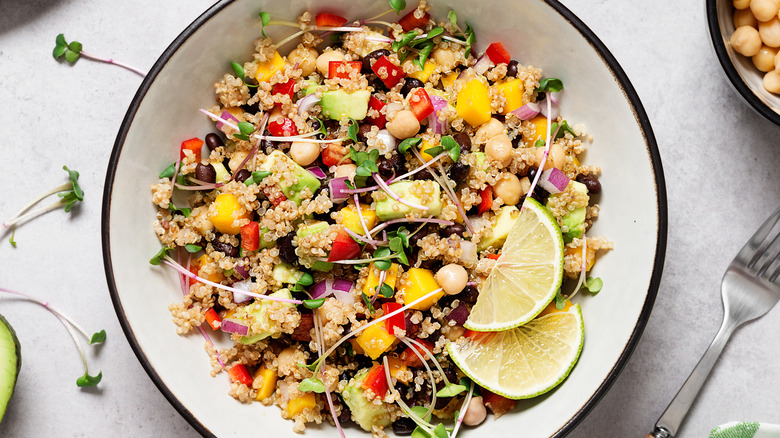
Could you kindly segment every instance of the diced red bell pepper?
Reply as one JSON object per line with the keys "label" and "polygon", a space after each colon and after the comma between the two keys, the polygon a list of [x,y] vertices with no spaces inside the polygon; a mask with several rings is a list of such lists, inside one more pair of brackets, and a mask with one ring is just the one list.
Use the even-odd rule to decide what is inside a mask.
{"label": "diced red bell pepper", "polygon": [[[273,87],[272,94],[276,95],[277,94],[281,94],[288,95],[292,99],[295,93],[296,83],[294,79],[290,79],[284,83],[278,83]],[[282,105],[277,102],[276,105]]]}
{"label": "diced red bell pepper", "polygon": [[335,165],[351,163],[351,159],[345,158],[349,152],[346,147],[333,143],[321,152],[321,156],[323,164],[330,167]]}
{"label": "diced red bell pepper", "polygon": [[268,123],[268,129],[270,133],[274,136],[293,136],[298,135],[298,130],[296,125],[291,119],[282,117],[272,122]]}
{"label": "diced red bell pepper", "polygon": [[[399,313],[385,320],[385,325],[387,332],[391,334],[395,334],[395,329],[397,328],[405,332],[406,328],[404,312],[399,312]],[[395,311],[403,307],[401,304],[394,302],[383,303],[382,308],[385,315]]]}
{"label": "diced red bell pepper", "polygon": [[372,95],[369,100],[368,106],[370,110],[374,110],[378,112],[380,116],[374,117],[367,116],[367,121],[372,124],[376,126],[380,129],[383,129],[387,123],[385,115],[381,113],[381,110],[387,105],[379,99]]}
{"label": "diced red bell pepper", "polygon": [[479,192],[481,199],[481,201],[478,207],[478,213],[481,214],[491,209],[493,204],[493,195],[491,187],[487,187]]}
{"label": "diced red bell pepper", "polygon": [[376,365],[370,369],[364,378],[361,385],[366,390],[370,390],[375,394],[381,397],[384,397],[389,389],[384,367],[383,365]]}
{"label": "diced red bell pepper", "polygon": [[241,248],[247,251],[256,251],[259,247],[260,243],[259,224],[253,221],[245,225],[240,228],[241,240]]}
{"label": "diced red bell pepper", "polygon": [[497,254],[486,254],[486,257],[494,260],[498,260],[499,259],[499,255]]}
{"label": "diced red bell pepper", "polygon": [[362,61],[330,61],[328,67],[329,65],[328,74],[328,79],[338,78],[341,79],[348,79],[351,77],[353,70],[359,74],[362,68]]}
{"label": "diced red bell pepper", "polygon": [[507,64],[511,61],[511,56],[507,50],[503,46],[502,42],[496,42],[489,45],[485,52],[485,53],[493,63],[498,64],[504,63]]}
{"label": "diced red bell pepper", "polygon": [[347,19],[338,15],[327,13],[321,13],[316,15],[315,20],[316,26],[321,27],[338,27],[342,26],[347,23]]}
{"label": "diced red bell pepper", "polygon": [[403,16],[398,22],[401,26],[403,28],[404,32],[408,32],[416,28],[424,29],[430,18],[430,14],[426,12],[420,17],[415,17],[415,13],[417,10],[415,9]]}
{"label": "diced red bell pepper", "polygon": [[277,206],[282,202],[286,200],[287,200],[286,196],[282,193],[277,192],[277,194],[273,194],[270,189],[264,189],[263,192],[265,195],[273,205],[273,206]]}
{"label": "diced red bell pepper", "polygon": [[388,88],[392,88],[404,78],[405,74],[400,66],[395,65],[387,56],[384,55],[375,61],[371,67],[373,71]]}
{"label": "diced red bell pepper", "polygon": [[239,363],[234,365],[228,369],[228,374],[231,380],[232,381],[241,383],[251,387],[252,385],[253,379],[251,375],[246,367],[243,363]]}
{"label": "diced red bell pepper", "polygon": [[489,391],[483,388],[481,392],[485,406],[492,411],[495,417],[498,418],[516,407],[517,401],[515,400],[509,399]]}
{"label": "diced red bell pepper", "polygon": [[206,321],[213,330],[219,330],[221,327],[221,319],[213,307],[207,310],[204,315]]}
{"label": "diced red bell pepper", "polygon": [[197,163],[201,160],[201,151],[204,141],[198,138],[192,138],[181,142],[181,148],[180,157],[183,159],[185,156],[185,151],[188,150],[192,151],[196,158]]}
{"label": "diced red bell pepper", "polygon": [[[415,346],[415,348],[409,347],[401,353],[400,358],[407,366],[417,368],[424,366],[419,356],[414,352],[417,351],[423,358],[427,358],[427,353]],[[416,341],[424,346],[427,350],[431,351],[434,349],[434,345],[430,342],[426,340],[422,339],[417,339]]]}
{"label": "diced red bell pepper", "polygon": [[349,235],[345,229],[340,228],[336,237],[332,245],[331,251],[327,260],[329,262],[354,259],[360,255],[361,251],[360,245]]}
{"label": "diced red bell pepper", "polygon": [[409,99],[410,109],[416,117],[418,121],[421,121],[435,111],[430,97],[424,88],[417,88]]}

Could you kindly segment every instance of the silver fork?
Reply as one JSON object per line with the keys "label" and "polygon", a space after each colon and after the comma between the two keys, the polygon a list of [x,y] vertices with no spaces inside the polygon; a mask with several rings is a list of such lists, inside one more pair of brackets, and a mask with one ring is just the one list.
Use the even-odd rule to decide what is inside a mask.
{"label": "silver fork", "polygon": [[780,297],[780,233],[775,229],[780,219],[780,209],[777,209],[755,233],[740,251],[729,266],[722,280],[721,289],[724,312],[722,324],[714,339],[688,378],[657,422],[653,431],[644,438],[671,438],[675,436],[681,424],[714,365],[734,330],[744,323],[762,316],[774,306]]}

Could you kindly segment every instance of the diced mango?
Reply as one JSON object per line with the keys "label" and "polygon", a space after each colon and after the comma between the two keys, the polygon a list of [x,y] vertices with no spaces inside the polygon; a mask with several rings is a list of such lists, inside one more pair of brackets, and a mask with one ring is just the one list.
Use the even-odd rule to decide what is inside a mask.
{"label": "diced mango", "polygon": [[557,309],[554,299],[542,312],[540,312],[537,318],[546,315],[556,312],[564,312],[568,311],[573,304],[570,300],[566,300],[565,304],[564,309]]}
{"label": "diced mango", "polygon": [[[361,224],[360,218],[357,212],[357,208],[351,204],[340,210],[341,216],[341,220],[339,223],[346,228],[358,234],[363,235],[365,234],[364,228]],[[367,229],[371,229],[377,224],[377,214],[367,205],[361,203],[361,214],[363,218],[363,221]]]}
{"label": "diced mango", "polygon": [[200,268],[212,261],[207,255],[203,254],[203,255],[193,262],[193,265],[198,267],[198,275],[201,277],[213,282],[218,283],[222,282],[226,278],[221,270],[214,273],[207,273],[200,271]]}
{"label": "diced mango", "polygon": [[534,146],[535,142],[540,139],[544,140],[546,138],[547,124],[547,118],[541,115],[538,115],[529,121],[534,125],[535,133],[527,138],[525,139],[526,147],[530,147]]}
{"label": "diced mango", "polygon": [[458,114],[462,118],[473,127],[479,126],[487,122],[491,119],[491,100],[489,94],[489,89],[486,83],[478,79],[472,79],[464,85],[457,97],[456,110]]}
{"label": "diced mango", "polygon": [[287,406],[287,412],[290,417],[294,417],[302,412],[307,408],[312,409],[316,407],[316,400],[315,393],[311,392],[305,392],[302,396],[290,399]]}
{"label": "diced mango", "polygon": [[424,83],[428,81],[436,67],[436,63],[431,60],[427,60],[424,65],[423,70],[412,73],[409,76],[417,79]]}
{"label": "diced mango", "polygon": [[453,85],[458,76],[458,72],[454,72],[442,77],[441,80],[442,84],[445,88],[450,87]]}
{"label": "diced mango", "polygon": [[239,122],[242,122],[246,120],[244,114],[244,110],[240,107],[230,107],[225,109],[232,115],[237,118]]}
{"label": "diced mango", "polygon": [[224,234],[237,235],[240,231],[240,227],[243,225],[241,219],[245,219],[249,217],[249,213],[242,207],[235,196],[229,193],[223,193],[218,195],[214,201],[216,211],[209,210],[209,219],[218,231]]}
{"label": "diced mango", "polygon": [[[576,257],[576,261],[577,259],[581,265],[582,247],[583,246],[579,245],[574,247],[566,247],[564,252],[566,256]],[[586,271],[589,271],[595,263],[596,250],[589,247],[586,250],[586,257],[587,261],[586,266]]]}
{"label": "diced mango", "polygon": [[408,378],[411,376],[407,374],[408,368],[406,364],[402,360],[398,358],[393,356],[388,356],[388,364],[390,375],[394,378],[404,383],[408,382]]}
{"label": "diced mango", "polygon": [[269,369],[264,366],[262,366],[255,371],[254,376],[253,388],[257,389],[256,401],[261,401],[272,396],[275,391],[278,378],[277,371]]}
{"label": "diced mango", "polygon": [[[368,297],[373,297],[377,286],[379,286],[379,282],[381,271],[375,267],[373,261],[369,267],[369,275],[364,286],[363,291]],[[392,263],[390,268],[387,271],[384,282],[394,290],[400,266],[396,263]]]}
{"label": "diced mango", "polygon": [[[407,273],[408,275],[407,280],[399,291],[403,294],[404,303],[408,304],[440,288],[439,284],[436,281],[433,272],[427,269],[417,268],[410,268]],[[445,293],[441,291],[410,307],[413,309],[423,311],[430,309]]]}
{"label": "diced mango", "polygon": [[365,353],[362,348],[357,342],[354,338],[347,340],[348,343],[352,345],[352,349],[354,354],[359,354],[364,355]]}
{"label": "diced mango", "polygon": [[524,87],[522,79],[512,79],[496,84],[497,88],[506,101],[502,114],[507,114],[525,104],[523,100]]}
{"label": "diced mango", "polygon": [[274,52],[273,58],[264,62],[257,64],[257,71],[255,77],[258,81],[262,82],[270,80],[276,72],[281,71],[285,64],[284,60],[278,52]]}
{"label": "diced mango", "polygon": [[419,150],[422,157],[425,162],[427,162],[433,159],[434,157],[429,154],[425,152],[426,150],[434,147],[434,145],[430,143],[426,140],[423,140],[420,146]]}
{"label": "diced mango", "polygon": [[383,323],[379,323],[371,326],[362,331],[356,338],[356,342],[364,351],[367,356],[374,360],[381,356],[385,352],[389,350],[396,339],[396,337],[386,331]]}

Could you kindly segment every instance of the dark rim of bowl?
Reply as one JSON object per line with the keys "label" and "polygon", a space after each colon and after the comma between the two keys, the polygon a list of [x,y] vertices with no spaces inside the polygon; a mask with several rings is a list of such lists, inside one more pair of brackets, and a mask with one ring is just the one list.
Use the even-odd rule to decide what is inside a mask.
{"label": "dark rim of bowl", "polygon": [[[618,360],[593,395],[552,437],[563,437],[572,431],[587,415],[613,384],[629,359],[640,338],[650,316],[660,283],[665,256],[667,233],[667,204],[665,183],[660,156],[650,122],[637,94],[625,73],[609,50],[591,30],[574,14],[556,0],[543,0],[580,32],[606,63],[628,99],[645,140],[652,166],[656,187],[656,200],[658,211],[657,243],[652,274],[643,307],[632,334]],[[177,399],[154,369],[138,343],[124,312],[118,293],[112,267],[110,241],[110,210],[116,167],[127,133],[138,109],[149,88],[167,61],[189,37],[206,22],[234,0],[221,0],[197,18],[169,45],[156,62],[143,81],[135,95],[123,120],[110,157],[104,188],[101,231],[104,265],[109,291],[121,326],[137,358],[156,386],[176,410],[203,436],[211,437],[215,436]]]}
{"label": "dark rim of bowl", "polygon": [[706,5],[706,12],[711,40],[718,59],[725,73],[734,89],[745,99],[752,108],[760,114],[774,123],[780,126],[780,114],[774,111],[760,99],[755,94],[745,83],[731,60],[724,42],[724,37],[721,32],[719,24],[717,9],[718,0],[707,0]]}

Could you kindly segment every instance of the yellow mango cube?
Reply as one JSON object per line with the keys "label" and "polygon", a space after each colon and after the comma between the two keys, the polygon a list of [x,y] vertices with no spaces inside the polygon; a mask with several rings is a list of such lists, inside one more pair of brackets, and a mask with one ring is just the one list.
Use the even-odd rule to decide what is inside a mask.
{"label": "yellow mango cube", "polygon": [[547,118],[540,114],[530,120],[530,122],[534,125],[535,133],[528,138],[525,139],[526,147],[530,147],[534,146],[535,142],[542,138],[542,140],[546,139],[547,123]]}
{"label": "yellow mango cube", "polygon": [[282,70],[285,64],[285,61],[278,52],[274,52],[273,58],[264,62],[257,64],[257,71],[255,77],[258,81],[262,82],[270,80],[274,75],[277,72]]}
{"label": "yellow mango cube", "polygon": [[454,72],[442,77],[441,80],[442,84],[445,88],[450,87],[453,85],[458,76],[458,72]]}
{"label": "yellow mango cube", "polygon": [[429,79],[436,67],[436,63],[431,60],[427,60],[424,65],[423,70],[419,71],[409,74],[409,76],[417,79],[424,83],[428,82]]}
{"label": "yellow mango cube", "polygon": [[242,219],[247,219],[250,215],[241,205],[235,195],[228,193],[223,193],[218,195],[214,201],[215,210],[210,208],[208,218],[219,232],[226,234],[235,235],[239,233],[242,225]]}
{"label": "yellow mango cube", "polygon": [[565,304],[564,309],[559,309],[556,307],[555,300],[554,300],[535,318],[537,318],[556,312],[567,312],[573,304],[570,300],[566,300]]}
{"label": "yellow mango cube", "polygon": [[226,112],[227,111],[241,122],[246,121],[244,114],[244,110],[240,107],[229,107],[231,108],[226,108]]}
{"label": "yellow mango cube", "polygon": [[497,88],[501,94],[506,100],[506,103],[502,112],[505,115],[525,104],[523,100],[524,87],[522,79],[512,79],[496,84]]}
{"label": "yellow mango cube", "polygon": [[383,323],[379,323],[371,326],[362,331],[355,339],[357,343],[363,350],[365,354],[374,360],[381,356],[385,352],[389,350],[396,339],[395,336],[387,332]]}
{"label": "yellow mango cube", "polygon": [[457,97],[456,110],[458,114],[462,118],[473,127],[479,126],[487,122],[491,119],[491,100],[489,94],[489,89],[486,83],[478,79],[472,79],[464,85]]}
{"label": "yellow mango cube", "polygon": [[[410,268],[407,273],[408,274],[407,281],[404,283],[399,291],[403,294],[404,303],[408,304],[440,288],[439,284],[436,281],[433,272],[427,269],[417,268]],[[410,307],[412,309],[423,311],[430,309],[445,293],[441,291]]]}
{"label": "yellow mango cube", "polygon": [[226,279],[221,269],[214,273],[202,271],[201,268],[205,265],[211,263],[211,259],[207,255],[203,254],[192,264],[198,267],[198,276],[199,276],[213,282],[219,283]]}
{"label": "yellow mango cube", "polygon": [[388,359],[388,366],[391,377],[392,377],[404,383],[408,382],[411,375],[407,373],[408,369],[407,365],[400,359],[398,357],[390,356]]}
{"label": "yellow mango cube", "polygon": [[253,388],[257,389],[256,401],[261,401],[272,396],[275,391],[278,378],[277,371],[269,369],[264,366],[262,366],[256,370],[254,374]]}
{"label": "yellow mango cube", "polygon": [[[363,235],[365,234],[364,228],[361,224],[360,218],[354,205],[351,204],[340,210],[341,216],[340,224],[346,228],[358,234]],[[363,218],[363,222],[368,230],[372,229],[377,224],[377,214],[367,205],[361,204],[361,209],[360,211]]]}
{"label": "yellow mango cube", "polygon": [[294,417],[302,412],[307,408],[312,409],[316,407],[316,400],[315,393],[311,392],[305,392],[302,396],[290,399],[287,406],[287,412],[290,417]]}
{"label": "yellow mango cube", "polygon": [[[363,293],[372,298],[374,294],[379,283],[380,276],[382,271],[375,267],[373,261],[369,267],[369,275],[363,288]],[[387,271],[384,282],[394,290],[400,266],[396,263],[392,263],[390,268]]]}
{"label": "yellow mango cube", "polygon": [[421,156],[425,162],[427,162],[433,159],[434,157],[427,153],[426,150],[437,146],[430,143],[426,140],[423,140],[419,148]]}

